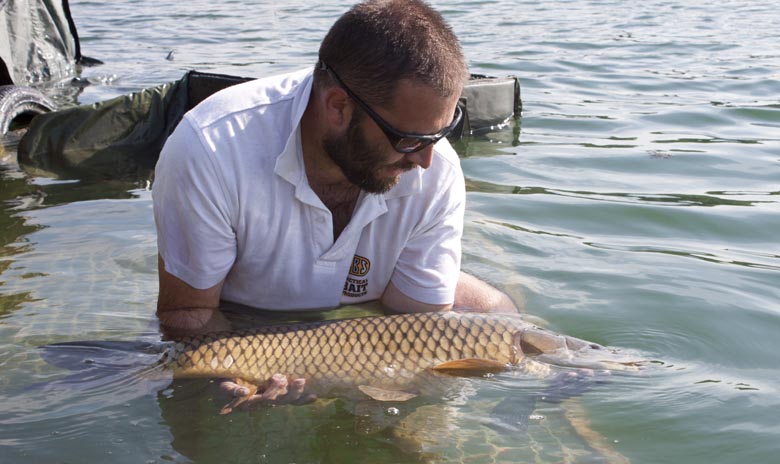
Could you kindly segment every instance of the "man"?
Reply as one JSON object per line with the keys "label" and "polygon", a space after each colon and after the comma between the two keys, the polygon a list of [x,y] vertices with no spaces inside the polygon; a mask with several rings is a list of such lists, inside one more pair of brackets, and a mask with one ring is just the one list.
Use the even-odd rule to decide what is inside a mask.
{"label": "man", "polygon": [[[246,83],[218,92],[187,114],[166,143],[157,166],[153,195],[158,236],[160,287],[157,315],[167,333],[194,333],[228,329],[230,324],[219,309],[220,299],[271,310],[316,309],[380,299],[386,309],[398,312],[441,311],[455,307],[477,310],[515,310],[511,301],[496,289],[459,271],[466,188],[457,156],[445,139],[462,117],[457,104],[468,71],[457,39],[439,14],[419,0],[377,0],[357,4],[334,24],[322,43],[316,68]],[[288,392],[286,378],[275,375],[258,401],[272,400]],[[291,402],[302,399],[304,380],[296,379],[286,398]],[[244,390],[228,382],[223,388],[234,395]]]}

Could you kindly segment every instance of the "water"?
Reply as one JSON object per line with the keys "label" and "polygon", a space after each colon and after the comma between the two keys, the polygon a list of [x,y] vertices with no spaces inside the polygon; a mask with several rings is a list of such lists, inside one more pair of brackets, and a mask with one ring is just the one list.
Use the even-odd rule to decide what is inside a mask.
{"label": "water", "polygon": [[[349,403],[335,402],[217,417],[222,398],[206,380],[155,386],[131,378],[92,390],[44,394],[32,385],[63,377],[63,372],[42,362],[33,348],[46,342],[82,339],[155,339],[156,249],[147,179],[95,184],[46,180],[7,170],[0,182],[0,462],[409,462],[438,456],[449,462],[466,455],[473,462],[775,462],[780,446],[778,363],[780,323],[780,58],[777,8],[769,1],[476,1],[435,3],[461,38],[473,72],[521,77],[524,107],[518,126],[458,145],[469,189],[464,246],[464,268],[505,290],[552,329],[639,354],[655,362],[644,376],[619,376],[564,404],[537,403],[526,430],[500,434],[484,426],[496,404],[505,397],[526,398],[544,388],[542,381],[511,374],[469,382],[463,395],[411,412],[397,405],[406,421],[376,434],[363,434]],[[105,66],[83,69],[81,77],[93,83],[78,93],[63,82],[48,89],[64,104],[93,102],[179,78],[190,69],[260,77],[309,65],[327,28],[350,2],[184,2],[139,0],[119,2],[71,1],[85,54],[105,60]],[[410,433],[427,446],[410,445]]]}

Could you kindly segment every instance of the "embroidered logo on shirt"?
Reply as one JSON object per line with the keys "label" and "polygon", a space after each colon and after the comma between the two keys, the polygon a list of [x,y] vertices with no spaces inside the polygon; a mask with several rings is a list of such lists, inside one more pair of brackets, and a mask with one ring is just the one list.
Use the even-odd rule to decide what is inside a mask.
{"label": "embroidered logo on shirt", "polygon": [[371,264],[368,259],[355,254],[349,275],[346,280],[343,291],[343,295],[349,297],[356,298],[365,296],[367,294],[368,280],[367,278],[362,278],[368,274]]}
{"label": "embroidered logo on shirt", "polygon": [[370,267],[370,261],[366,258],[362,257],[356,254],[353,259],[353,263],[350,272],[350,274],[358,277],[362,277],[368,274]]}

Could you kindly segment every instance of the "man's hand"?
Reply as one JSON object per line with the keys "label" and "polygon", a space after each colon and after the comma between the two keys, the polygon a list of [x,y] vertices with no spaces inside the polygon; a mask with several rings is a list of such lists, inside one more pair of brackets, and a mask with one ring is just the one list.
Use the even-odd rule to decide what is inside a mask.
{"label": "man's hand", "polygon": [[310,403],[316,400],[316,394],[305,394],[305,378],[290,379],[282,374],[274,374],[262,391],[258,387],[247,385],[236,379],[222,381],[219,388],[233,400],[220,410],[220,414],[226,414],[237,408],[246,411],[256,409],[260,407],[272,405],[293,404],[297,405]]}

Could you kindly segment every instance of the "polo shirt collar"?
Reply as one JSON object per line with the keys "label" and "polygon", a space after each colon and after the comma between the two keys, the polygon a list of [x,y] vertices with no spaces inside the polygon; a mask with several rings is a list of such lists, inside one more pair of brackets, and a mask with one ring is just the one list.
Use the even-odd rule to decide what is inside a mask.
{"label": "polo shirt collar", "polygon": [[274,172],[287,181],[297,187],[301,181],[305,181],[305,171],[303,163],[301,138],[300,133],[300,122],[303,115],[308,104],[311,92],[313,80],[313,70],[311,70],[299,84],[295,92],[291,114],[290,126],[292,129],[289,135],[284,148],[277,158]]}

